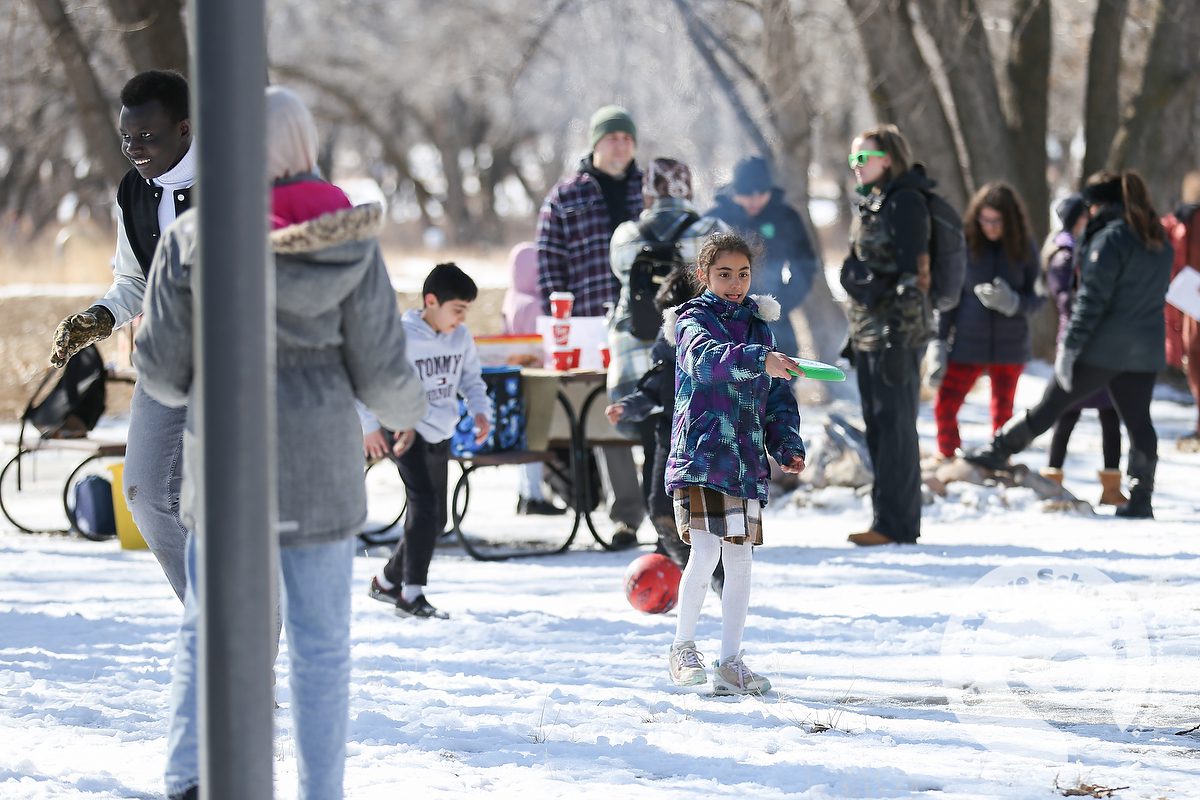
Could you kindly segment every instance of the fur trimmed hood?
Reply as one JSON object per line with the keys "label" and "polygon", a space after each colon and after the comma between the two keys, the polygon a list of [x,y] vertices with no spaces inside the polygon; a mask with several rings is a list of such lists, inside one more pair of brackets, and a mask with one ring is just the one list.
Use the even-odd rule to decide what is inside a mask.
{"label": "fur trimmed hood", "polygon": [[308,253],[348,243],[371,239],[377,236],[382,226],[382,207],[378,204],[367,204],[326,214],[310,220],[271,231],[270,244],[273,251],[278,254],[299,254]]}
{"label": "fur trimmed hood", "polygon": [[[755,303],[754,314],[767,323],[776,322],[781,316],[781,305],[772,295],[749,295],[750,299]],[[663,326],[664,337],[671,346],[676,346],[676,324],[681,306],[677,306],[665,309],[663,315],[664,319]]]}
{"label": "fur trimmed hood", "polygon": [[276,302],[281,314],[311,317],[331,312],[360,284],[366,271],[373,268],[383,269],[376,237],[382,220],[382,208],[377,204],[369,204],[330,213],[273,231],[270,238],[277,273]]}

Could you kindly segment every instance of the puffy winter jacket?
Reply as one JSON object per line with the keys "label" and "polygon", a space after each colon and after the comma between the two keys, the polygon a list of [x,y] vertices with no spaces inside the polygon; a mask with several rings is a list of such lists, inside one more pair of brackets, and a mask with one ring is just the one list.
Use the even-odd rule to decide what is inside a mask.
{"label": "puffy winter jacket", "polygon": [[[1010,264],[1000,243],[987,241],[980,255],[969,254],[961,300],[956,308],[938,314],[938,338],[950,342],[949,357],[951,361],[976,364],[1025,364],[1031,357],[1030,316],[1043,306],[1046,299],[1041,286],[1037,251],[1031,241],[1025,260],[1016,265]],[[1003,278],[1021,297],[1017,312],[1010,317],[984,307],[973,290],[979,283],[991,283],[995,277]]]}
{"label": "puffy winter jacket", "polygon": [[1165,242],[1158,251],[1149,250],[1130,228],[1123,217],[1123,209],[1115,206],[1090,221],[1081,248],[1080,283],[1063,347],[1077,352],[1079,362],[1118,371],[1155,372],[1165,369],[1164,320],[1164,301],[1173,259],[1173,248]]}
{"label": "puffy winter jacket", "polygon": [[753,296],[742,303],[732,303],[707,291],[680,306],[675,328],[677,344],[676,392],[670,455],[666,467],[667,492],[690,485],[706,486],[731,496],[768,502],[768,452],[782,464],[806,453],[798,431],[799,414],[790,383],[765,374],[765,356],[774,349],[774,340],[767,323],[780,314],[774,298]]}

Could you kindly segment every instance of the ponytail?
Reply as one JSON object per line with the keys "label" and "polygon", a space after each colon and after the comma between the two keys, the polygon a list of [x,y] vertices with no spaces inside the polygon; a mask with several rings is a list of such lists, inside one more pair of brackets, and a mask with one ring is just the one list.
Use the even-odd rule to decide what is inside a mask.
{"label": "ponytail", "polygon": [[1165,241],[1165,232],[1151,203],[1146,185],[1139,174],[1132,170],[1122,170],[1121,175],[1121,185],[1125,211],[1125,220],[1145,246],[1152,251],[1159,251]]}

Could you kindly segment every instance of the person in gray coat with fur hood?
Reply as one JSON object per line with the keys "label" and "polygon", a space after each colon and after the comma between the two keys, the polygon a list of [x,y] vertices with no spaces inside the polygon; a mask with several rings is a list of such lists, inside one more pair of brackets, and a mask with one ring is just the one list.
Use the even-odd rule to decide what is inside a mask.
{"label": "person in gray coat with fur hood", "polygon": [[[284,88],[267,89],[268,173],[274,184],[271,244],[275,261],[278,506],[282,604],[291,658],[291,689],[301,798],[341,798],[348,719],[351,576],[355,538],[366,518],[361,432],[354,400],[360,398],[388,428],[407,432],[424,416],[425,394],[405,355],[404,333],[393,290],[376,239],[383,213],[377,204],[351,208],[345,195],[313,174],[317,149],[316,126],[300,98]],[[156,255],[134,359],[147,391],[161,403],[177,406],[187,403],[193,387],[192,278],[197,246],[196,217],[189,210],[169,230]],[[198,598],[194,575],[196,536],[189,537],[185,607],[176,653],[166,786],[169,797],[189,797],[199,783],[196,699]],[[197,434],[194,416],[189,412],[184,452],[183,516],[192,530],[196,504]]]}

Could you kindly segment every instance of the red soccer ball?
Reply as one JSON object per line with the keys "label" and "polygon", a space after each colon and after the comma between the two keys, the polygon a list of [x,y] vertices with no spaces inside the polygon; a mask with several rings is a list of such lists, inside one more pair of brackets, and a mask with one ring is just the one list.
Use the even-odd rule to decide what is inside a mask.
{"label": "red soccer ball", "polygon": [[679,567],[667,557],[661,554],[653,553],[636,558],[627,568],[624,580],[626,597],[633,608],[646,613],[655,614],[667,612],[676,605],[681,575]]}

